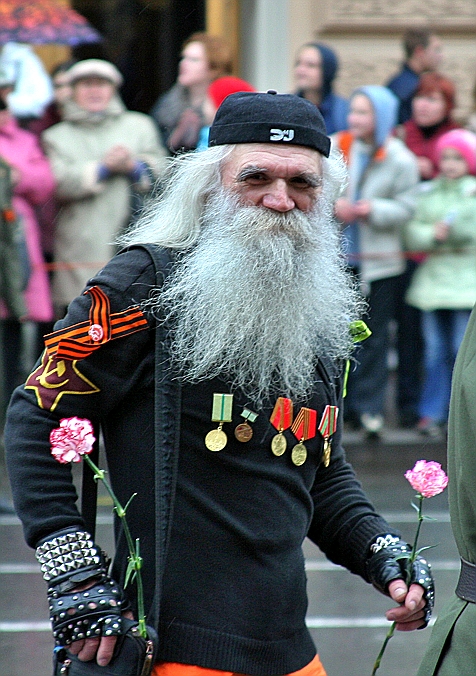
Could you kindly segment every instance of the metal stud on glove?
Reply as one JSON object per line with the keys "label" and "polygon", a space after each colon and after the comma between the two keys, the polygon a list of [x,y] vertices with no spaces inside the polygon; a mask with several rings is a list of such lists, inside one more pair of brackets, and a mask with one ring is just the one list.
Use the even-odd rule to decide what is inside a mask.
{"label": "metal stud on glove", "polygon": [[[407,543],[392,535],[387,535],[377,539],[370,549],[370,555],[367,561],[367,570],[370,581],[381,592],[388,595],[388,584],[395,579],[407,580],[407,574],[408,556],[411,552],[411,548]],[[417,584],[423,587],[425,603],[424,612],[425,627],[430,620],[435,599],[434,584],[430,564],[423,557],[418,556],[411,566],[409,585]]]}

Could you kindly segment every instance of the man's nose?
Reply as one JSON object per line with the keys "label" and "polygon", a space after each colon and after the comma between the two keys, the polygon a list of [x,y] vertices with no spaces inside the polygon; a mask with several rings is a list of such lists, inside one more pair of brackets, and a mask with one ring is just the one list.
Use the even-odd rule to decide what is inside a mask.
{"label": "man's nose", "polygon": [[296,207],[295,202],[290,196],[288,187],[285,181],[281,179],[272,183],[267,190],[262,200],[262,205],[267,208],[284,213],[290,211]]}

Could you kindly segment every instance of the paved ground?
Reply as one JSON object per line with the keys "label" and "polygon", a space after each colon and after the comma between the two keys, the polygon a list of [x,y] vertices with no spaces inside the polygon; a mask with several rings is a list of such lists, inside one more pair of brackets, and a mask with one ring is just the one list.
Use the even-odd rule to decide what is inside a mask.
{"label": "paved ground", "polygon": [[[308,623],[329,676],[370,676],[374,659],[379,650],[388,626],[383,613],[390,605],[387,600],[362,581],[344,570],[329,564],[311,543],[306,542],[305,550],[308,572],[309,602]],[[50,676],[51,641],[44,587],[33,554],[24,544],[20,526],[16,517],[0,517],[0,676]],[[349,458],[354,465],[366,490],[377,507],[409,540],[413,539],[416,515],[411,505],[413,492],[403,475],[418,459],[437,460],[445,466],[444,443],[423,442],[416,434],[393,429],[388,431],[379,444],[363,444],[358,433],[346,434],[346,447]],[[458,573],[458,560],[449,525],[446,494],[427,501],[425,511],[438,519],[424,524],[421,544],[439,544],[428,557],[432,560],[437,586],[437,612],[454,588]],[[397,635],[390,642],[378,676],[414,676],[429,636],[427,630]],[[112,549],[109,521],[109,508],[104,508],[97,538],[106,548]]]}

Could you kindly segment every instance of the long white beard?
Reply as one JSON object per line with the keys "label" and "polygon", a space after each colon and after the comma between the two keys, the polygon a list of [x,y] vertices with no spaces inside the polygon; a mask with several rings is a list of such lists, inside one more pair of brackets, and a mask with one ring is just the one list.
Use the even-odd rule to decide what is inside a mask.
{"label": "long white beard", "polygon": [[332,207],[322,196],[313,213],[305,214],[297,210],[282,214],[264,208],[239,206],[234,196],[221,191],[210,198],[203,215],[201,234],[196,246],[182,255],[175,269],[151,304],[166,315],[172,327],[171,343],[172,359],[185,382],[194,382],[219,376],[228,380],[231,388],[239,388],[258,406],[271,396],[287,396],[301,401],[311,393],[317,358],[325,354],[332,358],[347,357],[352,349],[348,323],[357,318],[362,308],[360,299],[345,269],[340,253],[338,234],[332,219]]}

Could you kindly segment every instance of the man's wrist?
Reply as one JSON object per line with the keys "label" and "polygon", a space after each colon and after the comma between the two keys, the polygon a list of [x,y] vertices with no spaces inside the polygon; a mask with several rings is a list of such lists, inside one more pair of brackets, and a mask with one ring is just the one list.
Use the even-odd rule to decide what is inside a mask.
{"label": "man's wrist", "polygon": [[37,547],[35,555],[40,564],[43,577],[47,582],[58,582],[65,576],[69,577],[79,570],[97,569],[103,562],[103,556],[101,551],[94,543],[90,534],[84,530],[58,532],[49,539],[44,541]]}

